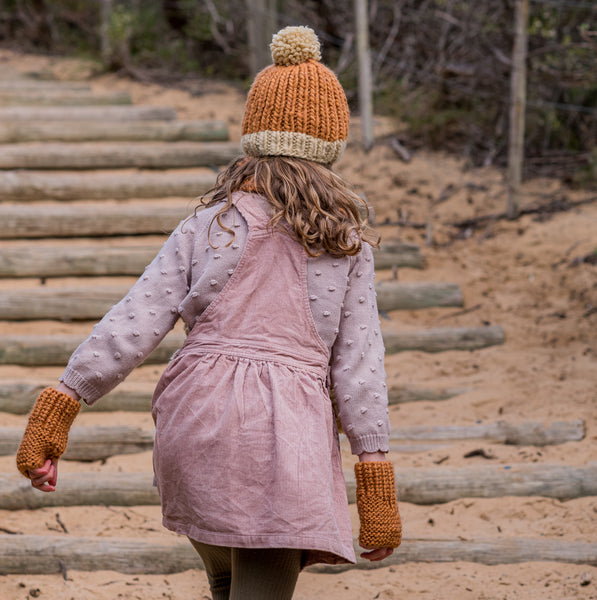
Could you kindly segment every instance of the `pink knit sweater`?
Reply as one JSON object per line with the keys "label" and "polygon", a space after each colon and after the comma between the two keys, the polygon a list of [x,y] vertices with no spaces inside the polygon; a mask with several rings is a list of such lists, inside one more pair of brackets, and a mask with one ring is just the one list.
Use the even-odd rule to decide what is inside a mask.
{"label": "pink knit sweater", "polygon": [[[195,321],[223,288],[242,255],[248,231],[246,223],[234,206],[222,219],[223,224],[234,231],[234,239],[212,219],[220,207],[210,207],[182,222],[167,240],[158,254],[126,296],[108,312],[73,354],[60,380],[80,394],[87,404],[92,404],[116,386],[150,354],[181,317],[191,330]],[[331,364],[330,373],[337,399],[340,420],[350,442],[352,453],[388,451],[388,419],[383,346],[373,282],[374,272],[371,246],[364,243],[361,252],[357,256],[337,258],[326,255],[308,259],[307,283],[310,307],[318,333],[330,350]],[[259,199],[266,211],[269,206],[264,198]]]}

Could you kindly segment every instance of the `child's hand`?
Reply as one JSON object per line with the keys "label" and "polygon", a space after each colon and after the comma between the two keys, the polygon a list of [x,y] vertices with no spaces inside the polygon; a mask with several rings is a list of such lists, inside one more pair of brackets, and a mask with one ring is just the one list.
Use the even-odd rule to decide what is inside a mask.
{"label": "child's hand", "polygon": [[35,469],[30,469],[29,472],[32,487],[44,492],[50,492],[55,491],[55,487],[57,482],[57,471],[58,459],[47,459],[45,463],[42,467]]}
{"label": "child's hand", "polygon": [[378,561],[382,560],[386,558],[392,554],[394,550],[393,548],[378,548],[365,552],[361,553],[360,556],[370,561]]}

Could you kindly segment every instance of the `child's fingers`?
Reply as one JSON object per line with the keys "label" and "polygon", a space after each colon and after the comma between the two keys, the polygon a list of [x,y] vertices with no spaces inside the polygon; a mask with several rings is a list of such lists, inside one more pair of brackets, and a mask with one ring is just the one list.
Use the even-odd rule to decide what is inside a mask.
{"label": "child's fingers", "polygon": [[378,548],[370,551],[361,553],[361,557],[371,561],[379,561],[385,559],[393,553],[393,548]]}
{"label": "child's fingers", "polygon": [[52,461],[48,458],[42,466],[35,469],[29,469],[29,477],[32,479],[40,477],[48,473],[52,465]]}
{"label": "child's fingers", "polygon": [[44,465],[44,467],[35,470],[35,475],[31,474],[31,483],[34,488],[39,490],[48,492],[51,491],[55,491],[55,487],[57,479],[57,461],[47,461],[48,464]]}

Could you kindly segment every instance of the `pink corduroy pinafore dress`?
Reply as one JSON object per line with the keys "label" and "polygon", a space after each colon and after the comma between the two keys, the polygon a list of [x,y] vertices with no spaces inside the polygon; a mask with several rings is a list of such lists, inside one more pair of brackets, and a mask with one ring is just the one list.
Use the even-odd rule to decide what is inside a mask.
{"label": "pink corduroy pinafore dress", "polygon": [[305,549],[304,566],[317,562],[338,563],[355,561],[355,556],[337,433],[326,382],[329,351],[317,332],[309,306],[307,290],[307,254],[299,243],[283,232],[267,230],[268,217],[251,195],[240,195],[235,204],[248,225],[248,236],[242,258],[224,288],[198,318],[186,341],[163,374],[153,398],[152,411],[156,426],[154,465],[165,527],[204,543],[235,547]]}

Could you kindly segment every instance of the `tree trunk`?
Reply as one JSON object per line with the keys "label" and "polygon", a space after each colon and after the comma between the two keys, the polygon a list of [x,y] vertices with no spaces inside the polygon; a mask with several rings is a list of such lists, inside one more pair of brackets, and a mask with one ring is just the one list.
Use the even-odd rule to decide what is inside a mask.
{"label": "tree trunk", "polygon": [[12,144],[0,145],[0,169],[45,169],[60,170],[110,169],[131,168],[167,169],[189,168],[225,165],[241,154],[240,146],[234,142],[126,142],[104,143],[47,143],[41,144]]}

